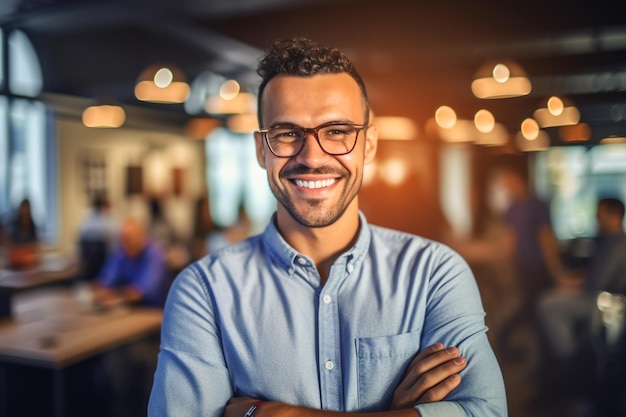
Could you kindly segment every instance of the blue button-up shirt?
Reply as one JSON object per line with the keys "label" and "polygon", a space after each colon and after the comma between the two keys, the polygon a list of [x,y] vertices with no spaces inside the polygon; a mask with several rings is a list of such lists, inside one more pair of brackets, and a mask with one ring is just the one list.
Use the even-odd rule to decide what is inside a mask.
{"label": "blue button-up shirt", "polygon": [[503,416],[507,414],[503,381],[497,361],[487,339],[483,308],[474,278],[466,263],[454,252],[443,245],[409,234],[369,225],[361,213],[359,235],[356,244],[336,260],[324,286],[312,260],[288,246],[271,221],[264,233],[228,247],[189,266],[178,276],[169,294],[164,315],[161,350],[149,407],[149,416],[221,416],[226,403],[233,396],[247,396],[313,408],[340,411],[388,411],[393,393],[413,357],[422,349],[437,342],[458,347],[468,361],[460,386],[442,402],[416,406],[422,416]]}

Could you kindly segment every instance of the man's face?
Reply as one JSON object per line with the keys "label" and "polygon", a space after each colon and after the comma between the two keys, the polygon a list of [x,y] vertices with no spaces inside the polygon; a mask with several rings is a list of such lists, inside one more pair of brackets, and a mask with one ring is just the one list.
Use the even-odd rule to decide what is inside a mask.
{"label": "man's face", "polygon": [[147,241],[146,233],[142,226],[138,222],[129,220],[122,225],[120,236],[120,242],[125,252],[129,257],[133,258],[140,254],[146,245]]}
{"label": "man's face", "polygon": [[[287,158],[277,157],[272,154],[260,133],[255,133],[258,160],[261,166],[266,169],[270,186],[279,203],[278,217],[287,214],[300,224],[309,227],[323,227],[334,223],[351,204],[357,205],[356,197],[361,186],[364,164],[372,161],[376,151],[376,129],[372,127],[359,133],[357,144],[351,153],[339,156],[330,155],[324,152],[312,135],[307,136],[304,146],[298,155]],[[262,113],[263,129],[280,124],[288,124],[311,129],[327,122],[344,122],[361,124],[365,122],[364,102],[359,88],[355,80],[346,73],[317,75],[312,77],[279,76],[273,79],[266,86],[262,100]]]}

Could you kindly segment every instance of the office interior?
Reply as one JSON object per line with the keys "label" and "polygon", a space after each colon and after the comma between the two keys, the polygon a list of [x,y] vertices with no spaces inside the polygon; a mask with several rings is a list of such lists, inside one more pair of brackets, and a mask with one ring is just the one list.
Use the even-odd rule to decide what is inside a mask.
{"label": "office interior", "polygon": [[[302,35],[343,50],[353,61],[367,84],[373,123],[380,130],[376,161],[366,167],[359,202],[369,222],[444,242],[465,255],[481,290],[489,333],[504,373],[510,416],[587,415],[587,397],[593,385],[594,354],[586,351],[581,369],[572,370],[571,383],[548,404],[531,404],[537,389],[531,372],[542,349],[531,329],[524,327],[515,333],[513,343],[524,348],[523,358],[501,356],[496,340],[500,328],[521,300],[510,266],[491,245],[486,253],[480,245],[498,234],[500,201],[491,187],[491,170],[503,163],[521,170],[533,193],[548,203],[553,230],[563,259],[576,266],[588,256],[587,244],[597,234],[596,203],[603,195],[626,199],[626,21],[613,2],[526,1],[522,2],[418,2],[410,0],[223,0],[143,1],[13,0],[0,3],[0,214],[7,222],[23,198],[28,198],[43,247],[39,267],[54,271],[32,288],[14,285],[0,294],[5,314],[0,330],[19,312],[33,311],[32,294],[65,289],[79,302],[74,268],[79,256],[78,235],[95,196],[105,196],[115,218],[131,213],[150,222],[152,204],[159,201],[166,219],[183,241],[192,242],[198,227],[198,206],[209,219],[203,232],[201,249],[184,254],[177,270],[210,250],[204,243],[210,233],[237,229],[245,216],[245,230],[238,229],[235,240],[262,231],[275,209],[275,202],[255,157],[252,132],[259,128],[256,116],[257,63],[265,48],[275,39]],[[93,409],[104,382],[96,376],[107,346],[57,363],[53,353],[64,330],[63,325],[37,336],[30,361],[19,355],[20,343],[11,338],[0,352],[6,367],[0,369],[0,417],[44,412],[48,415],[115,415],[125,404],[98,411]],[[0,282],[17,282],[3,246]],[[16,384],[28,380],[34,396],[12,403]],[[153,322],[141,335],[159,333]],[[138,340],[131,334],[114,349]],[[32,408],[23,405],[33,401],[42,405]]]}

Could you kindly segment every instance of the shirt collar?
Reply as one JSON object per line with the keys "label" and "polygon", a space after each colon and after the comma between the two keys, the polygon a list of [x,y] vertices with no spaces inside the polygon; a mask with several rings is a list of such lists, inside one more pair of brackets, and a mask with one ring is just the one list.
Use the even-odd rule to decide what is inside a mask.
{"label": "shirt collar", "polygon": [[[276,214],[275,212],[263,233],[262,238],[265,245],[268,249],[268,251],[273,260],[278,263],[280,267],[287,269],[292,268],[298,258],[305,256],[297,251],[286,242],[280,234],[276,226]],[[364,214],[359,211],[360,226],[356,243],[339,257],[335,263],[340,262],[347,263],[351,261],[352,264],[360,263],[367,253],[371,238],[371,229]]]}

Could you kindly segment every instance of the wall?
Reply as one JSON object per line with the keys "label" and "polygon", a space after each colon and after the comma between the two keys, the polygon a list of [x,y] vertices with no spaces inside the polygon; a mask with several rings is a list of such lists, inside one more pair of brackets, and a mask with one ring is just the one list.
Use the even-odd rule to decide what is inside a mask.
{"label": "wall", "polygon": [[138,165],[143,167],[143,185],[146,192],[152,195],[171,196],[173,186],[172,175],[172,168],[181,168],[183,175],[183,195],[193,205],[195,199],[206,193],[204,169],[204,142],[190,139],[180,134],[163,131],[131,128],[109,129],[92,129],[84,127],[80,121],[74,118],[59,118],[57,125],[59,183],[59,216],[61,236],[56,250],[69,254],[73,253],[76,238],[80,223],[89,211],[90,199],[85,190],[86,180],[83,162],[88,158],[96,159],[101,158],[105,163],[105,173],[104,182],[113,211],[118,216],[131,209],[133,200],[126,196],[126,167],[130,165]]}

